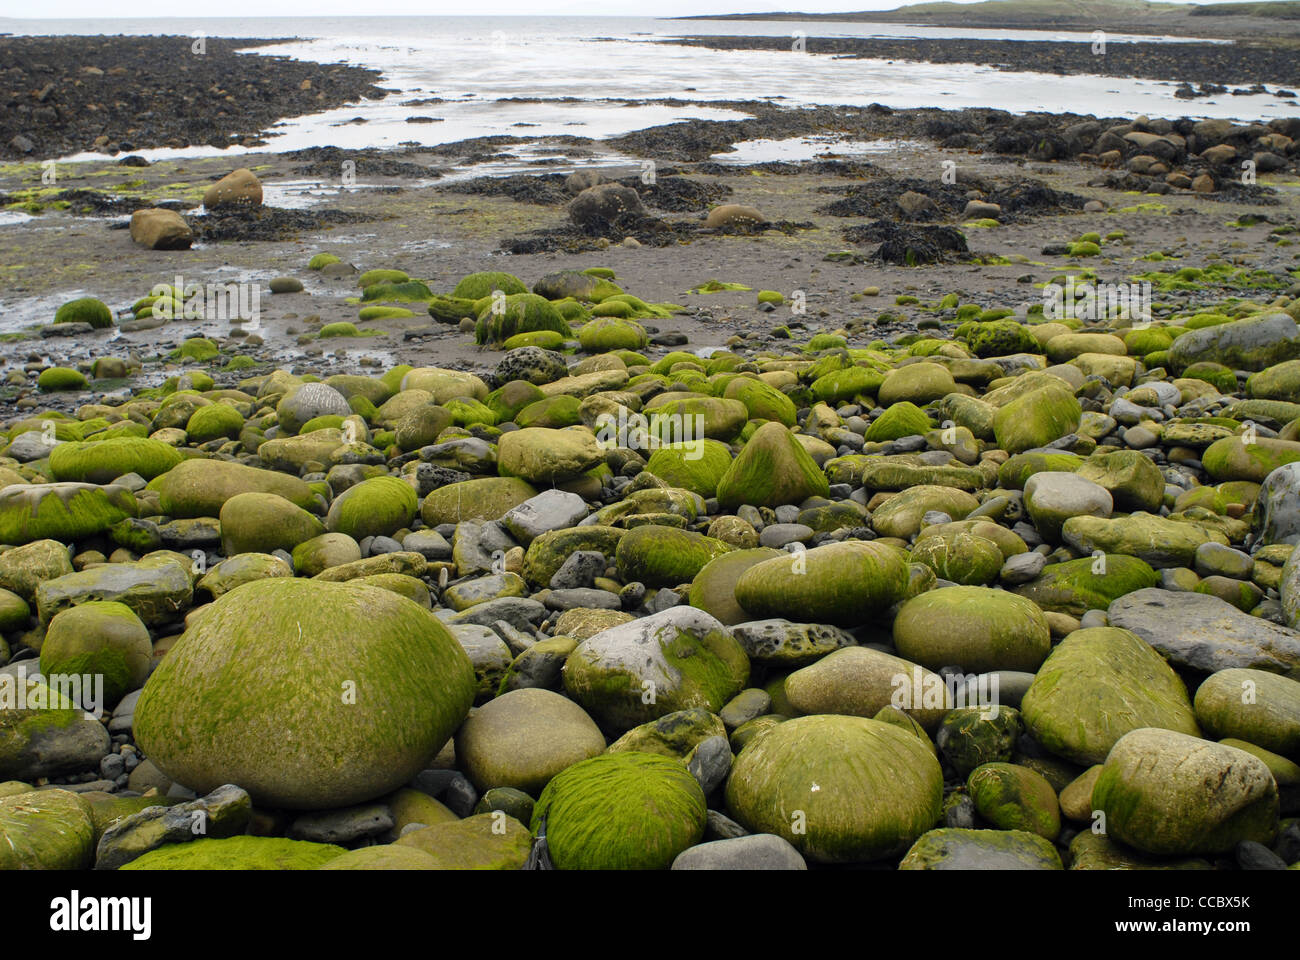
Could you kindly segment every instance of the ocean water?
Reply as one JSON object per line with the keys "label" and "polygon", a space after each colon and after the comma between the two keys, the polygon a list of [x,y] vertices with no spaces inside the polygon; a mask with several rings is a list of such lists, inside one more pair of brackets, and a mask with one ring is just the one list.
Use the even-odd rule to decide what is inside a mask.
{"label": "ocean water", "polygon": [[[525,136],[579,135],[600,139],[683,119],[740,119],[749,115],[708,101],[765,100],[787,105],[883,103],[893,107],[995,107],[1017,112],[1040,110],[1122,116],[1228,117],[1245,120],[1295,115],[1297,107],[1270,94],[1183,101],[1173,97],[1175,84],[1154,81],[1002,71],[976,65],[906,63],[816,56],[816,36],[1006,38],[1092,42],[1091,34],[1044,31],[1009,32],[846,22],[680,21],[639,18],[543,17],[359,17],[351,18],[210,18],[82,20],[1,20],[0,32],[34,35],[60,33],[294,38],[253,51],[324,63],[346,62],[382,70],[379,86],[396,91],[383,98],[280,122],[269,131],[269,145],[251,150],[291,150],[326,144],[347,148],[437,144],[501,133]],[[791,36],[791,51],[720,51],[664,44],[665,37],[705,34]],[[250,147],[140,150],[148,159],[245,153]],[[823,147],[812,140],[803,144],[784,143],[757,158],[814,156]],[[1182,39],[1107,34],[1107,43],[1178,43]],[[805,33],[807,53],[794,50],[796,31]],[[178,41],[177,57],[193,56],[189,41]],[[689,105],[643,102],[670,98],[703,102]],[[407,123],[412,114],[436,118],[432,123]],[[83,153],[67,160],[100,158]],[[442,102],[410,104],[430,97]]]}

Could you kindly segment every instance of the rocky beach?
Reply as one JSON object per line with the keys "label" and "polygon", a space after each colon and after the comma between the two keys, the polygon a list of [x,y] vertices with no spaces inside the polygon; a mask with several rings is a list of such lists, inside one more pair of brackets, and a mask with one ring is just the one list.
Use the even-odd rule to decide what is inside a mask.
{"label": "rocky beach", "polygon": [[[505,127],[489,136],[391,146],[274,148],[283,119],[393,98],[384,70],[252,52],[281,40],[202,38],[209,55],[167,68],[193,37],[0,37],[0,592],[0,868],[60,870],[1104,870],[1243,871],[1300,869],[1300,183],[1300,77],[1291,47],[1254,36],[1231,44],[1112,44],[1103,70],[1085,42],[808,37],[810,55],[1158,81],[1173,92],[1165,115],[908,107],[655,95],[620,105],[670,110],[670,120],[606,137]],[[690,23],[666,48],[789,49],[786,37],[692,36]],[[400,103],[411,129],[446,122],[451,91]],[[1269,111],[1210,117],[1202,111],[1248,101]]]}

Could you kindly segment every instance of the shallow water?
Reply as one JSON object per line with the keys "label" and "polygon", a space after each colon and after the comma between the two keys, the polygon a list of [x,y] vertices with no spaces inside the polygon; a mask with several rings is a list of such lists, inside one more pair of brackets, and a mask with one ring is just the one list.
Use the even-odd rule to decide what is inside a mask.
{"label": "shallow water", "polygon": [[[384,98],[281,122],[262,150],[286,151],[328,143],[345,148],[431,145],[502,133],[530,136],[573,134],[600,139],[682,119],[740,119],[746,114],[705,105],[675,106],[637,101],[670,98],[704,101],[768,99],[787,104],[886,104],[893,107],[995,107],[1015,111],[1077,111],[1119,116],[1158,115],[1255,119],[1294,115],[1296,107],[1269,94],[1187,102],[1175,99],[1173,83],[1115,78],[1004,72],[978,65],[906,63],[829,57],[791,51],[719,51],[661,43],[667,37],[704,34],[790,36],[802,30],[814,52],[817,36],[1007,39],[1009,32],[863,23],[682,21],[610,17],[369,17],[334,18],[0,21],[0,29],[18,33],[134,33],[221,36],[291,36],[302,38],[253,51],[327,63],[344,62],[383,70],[381,86],[399,91]],[[247,147],[140,151],[150,159],[247,153]],[[1091,33],[1026,31],[1009,34],[1017,39],[1092,42]],[[1178,43],[1187,39],[1107,34],[1107,43]],[[408,124],[411,115],[432,116],[437,122]],[[411,105],[408,101],[433,97],[447,102]],[[187,39],[177,56],[192,56]],[[541,98],[544,102],[510,102],[512,98]],[[90,159],[98,154],[79,154],[66,160]]]}

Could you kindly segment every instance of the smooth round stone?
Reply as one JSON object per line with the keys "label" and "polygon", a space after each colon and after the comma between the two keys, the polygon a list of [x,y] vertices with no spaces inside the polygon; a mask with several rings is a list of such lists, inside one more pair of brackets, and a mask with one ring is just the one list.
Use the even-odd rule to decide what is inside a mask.
{"label": "smooth round stone", "polygon": [[795,523],[777,523],[765,527],[758,538],[761,547],[780,548],[794,542],[805,543],[813,536],[814,532],[811,528],[803,524]]}
{"label": "smooth round stone", "polygon": [[480,791],[501,787],[513,787],[534,795],[540,792],[555,774],[574,764],[604,752],[605,740],[598,727],[582,708],[568,698],[547,690],[528,688],[510,691],[476,709],[462,725],[456,736],[456,761]]}
{"label": "smooth round stone", "polygon": [[1069,472],[1045,471],[1033,475],[1025,482],[1024,493],[1025,506],[1036,528],[1048,541],[1059,541],[1064,522],[1074,516],[1110,517],[1114,508],[1112,495],[1103,486]]}
{"label": "smooth round stone", "polygon": [[1239,580],[1249,580],[1255,563],[1250,556],[1242,551],[1213,542],[1205,542],[1196,549],[1194,559],[1196,573],[1202,577],[1217,575]]}
{"label": "smooth round stone", "polygon": [[1029,582],[1038,577],[1047,563],[1047,558],[1042,554],[1035,552],[1027,552],[1014,555],[1005,561],[999,573],[999,579],[1003,584],[1012,585],[1017,585]]}
{"label": "smooth round stone", "polygon": [[1145,427],[1134,426],[1128,428],[1125,433],[1124,440],[1127,447],[1136,450],[1148,449],[1155,446],[1159,443],[1159,439],[1155,433]]}
{"label": "smooth round stone", "polygon": [[750,688],[743,691],[731,700],[718,712],[728,730],[734,730],[747,722],[767,713],[771,709],[772,703],[770,695],[764,690],[757,688]]}
{"label": "smooth round stone", "polygon": [[899,870],[1063,870],[1060,856],[1051,842],[1036,834],[1021,830],[999,830],[952,828],[939,828],[928,832],[918,839],[900,863]]}
{"label": "smooth round stone", "polygon": [[671,866],[672,870],[807,870],[806,862],[798,850],[781,837],[770,834],[753,834],[751,835],[713,841],[696,845],[679,854]]}

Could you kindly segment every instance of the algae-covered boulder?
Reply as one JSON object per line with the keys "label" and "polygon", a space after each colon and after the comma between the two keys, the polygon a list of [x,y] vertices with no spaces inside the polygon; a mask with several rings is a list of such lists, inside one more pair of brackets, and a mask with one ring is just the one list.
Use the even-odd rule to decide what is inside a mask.
{"label": "algae-covered boulder", "polygon": [[648,336],[644,327],[632,320],[597,316],[584,324],[578,334],[578,339],[584,351],[595,353],[602,353],[625,349],[630,350],[640,350],[648,344]]}
{"label": "algae-covered boulder", "polygon": [[654,524],[636,527],[628,531],[619,541],[614,557],[620,578],[625,582],[640,581],[649,586],[671,586],[691,582],[703,567],[715,558],[731,551],[731,547],[722,541],[694,532]]}
{"label": "algae-covered boulder", "polygon": [[1105,813],[1108,836],[1147,853],[1168,856],[1229,853],[1242,840],[1270,845],[1276,833],[1279,807],[1277,786],[1267,764],[1250,753],[1173,731],[1145,728],[1126,733],[1113,747],[1093,788],[1092,807]]}
{"label": "algae-covered boulder", "polygon": [[679,399],[668,400],[660,404],[653,403],[646,408],[647,413],[658,414],[650,422],[652,434],[665,444],[703,437],[728,443],[739,436],[749,418],[748,410],[740,400],[715,397],[700,397],[688,395]]}
{"label": "algae-covered boulder", "polygon": [[1018,739],[1023,731],[1023,723],[1018,710],[998,704],[996,696],[989,696],[986,703],[955,708],[944,716],[935,737],[935,745],[944,758],[959,776],[966,777],[979,766],[990,762],[1009,761],[1014,754]]}
{"label": "algae-covered boulder", "polygon": [[88,803],[76,794],[63,789],[48,789],[0,797],[0,870],[76,870],[88,868],[94,860],[95,830]]}
{"label": "algae-covered boulder", "polygon": [[728,399],[740,400],[745,406],[751,419],[773,421],[792,428],[796,421],[797,410],[792,400],[779,390],[767,383],[754,377],[740,376],[732,380],[727,386],[723,396]]}
{"label": "algae-covered boulder", "polygon": [[1004,562],[1003,554],[994,541],[967,531],[956,529],[936,535],[924,535],[916,541],[910,555],[911,562],[925,564],[939,577],[957,584],[970,585],[984,585],[996,580]]}
{"label": "algae-covered boulder", "polygon": [[844,541],[760,562],[740,575],[735,588],[736,600],[752,619],[780,617],[797,621],[856,626],[902,599],[910,579],[903,552],[885,545],[864,541]]}
{"label": "algae-covered boulder", "polygon": [[498,463],[502,477],[518,477],[530,483],[552,485],[577,478],[604,461],[603,453],[593,433],[581,426],[558,430],[539,428],[526,428],[503,434],[498,443]]}
{"label": "algae-covered boulder", "polygon": [[1012,454],[1043,446],[1078,429],[1082,412],[1079,402],[1063,382],[1060,386],[1050,385],[1029,392],[1000,407],[994,416],[993,427],[998,447]]}
{"label": "algae-covered boulder", "polygon": [[904,603],[893,623],[894,644],[902,656],[934,669],[955,664],[975,673],[999,670],[1036,671],[1050,651],[1050,632],[1046,619],[1036,605],[1024,598],[1004,591],[975,586],[953,586],[925,592]]}
{"label": "algae-covered boulder", "polygon": [[473,699],[476,680],[468,656],[438,620],[414,602],[388,590],[355,584],[293,579],[252,582],[214,602],[176,642],[150,678],[135,708],[135,734],[142,751],[168,776],[201,794],[227,782],[244,787],[259,805],[323,810],[361,802],[385,794],[411,779],[440,748],[464,718]]}
{"label": "algae-covered boulder", "polygon": [[114,437],[91,442],[67,442],[59,444],[51,450],[49,460],[51,475],[58,481],[72,481],[95,484],[106,484],[128,473],[136,473],[147,481],[166,472],[181,462],[182,458],[176,448],[160,440],[144,437]]}
{"label": "algae-covered boulder", "polygon": [[40,583],[74,572],[68,546],[55,540],[45,539],[35,541],[0,553],[0,588],[11,591],[29,602],[34,599],[36,589]]}
{"label": "algae-covered boulder", "polygon": [[498,696],[473,712],[456,734],[456,755],[458,763],[478,789],[483,791],[502,786],[514,787],[536,796],[555,775],[570,766],[605,752],[605,740],[598,727],[580,706],[557,693],[539,689],[519,689]]}
{"label": "algae-covered boulder", "polygon": [[265,553],[247,552],[225,559],[211,568],[196,584],[196,590],[206,591],[214,600],[243,584],[259,579],[294,576],[294,569],[280,557]]}
{"label": "algae-covered boulder", "polygon": [[1165,480],[1159,468],[1146,456],[1135,450],[1121,450],[1092,456],[1082,463],[1074,475],[1099,485],[1111,494],[1116,509],[1124,511],[1158,511],[1163,502]]}
{"label": "algae-covered boulder", "polygon": [[169,844],[146,853],[119,868],[123,870],[316,870],[346,852],[342,846],[272,837],[242,835],[228,838],[203,838],[183,843]]}
{"label": "algae-covered boulder", "polygon": [[40,622],[47,625],[61,610],[89,601],[118,601],[130,608],[146,625],[153,626],[178,619],[191,604],[193,592],[192,561],[181,555],[160,550],[138,561],[91,566],[40,584],[34,593]]}
{"label": "algae-covered boulder", "polygon": [[510,815],[499,816],[494,812],[485,812],[459,820],[438,823],[406,833],[396,842],[399,849],[408,847],[422,852],[433,859],[432,869],[455,870],[519,870],[526,864],[532,845],[531,835],[527,827]]}
{"label": "algae-covered boulder", "polygon": [[887,410],[872,422],[864,435],[864,439],[869,442],[885,442],[926,433],[932,426],[931,420],[919,407],[908,401],[898,401],[889,406]]}
{"label": "algae-covered boulder", "polygon": [[1149,564],[1137,558],[1115,554],[1105,554],[1098,556],[1046,565],[1037,578],[1016,588],[1014,592],[1034,601],[1042,610],[1067,614],[1077,618],[1090,609],[1105,610],[1116,599],[1134,591],[1154,587],[1159,583],[1159,576]]}
{"label": "algae-covered boulder", "polygon": [[104,706],[115,704],[127,693],[142,687],[149,673],[152,645],[147,627],[128,606],[114,601],[91,601],[63,610],[51,619],[40,652],[41,672],[48,677],[59,675],[102,676]]}
{"label": "algae-covered boulder", "polygon": [[697,706],[716,711],[744,688],[749,676],[749,662],[742,648],[719,621],[694,607],[677,606],[660,613],[611,627],[581,642],[565,662],[563,677],[565,690],[605,728],[620,732],[669,713]]}
{"label": "algae-covered boulder", "polygon": [[752,615],[740,606],[735,595],[736,583],[742,574],[755,565],[765,560],[784,557],[783,553],[773,548],[756,547],[723,553],[708,561],[694,576],[689,596],[690,604],[712,615],[725,625],[730,626],[752,619]]}
{"label": "algae-covered boulder", "polygon": [[228,558],[243,553],[268,553],[280,549],[291,552],[300,544],[319,536],[325,532],[325,527],[316,516],[278,495],[269,493],[242,493],[230,498],[221,508],[219,516],[223,551]]}
{"label": "algae-covered boulder", "polygon": [[418,499],[413,487],[400,479],[390,476],[381,476],[364,480],[341,493],[330,506],[325,525],[328,531],[344,533],[359,541],[371,536],[388,536],[410,525],[416,514]]}
{"label": "algae-covered boulder", "polygon": [[512,509],[537,495],[538,491],[530,483],[515,477],[482,477],[449,484],[438,488],[426,495],[421,505],[420,515],[426,526],[435,527],[441,524],[468,521],[498,520]]}
{"label": "algae-covered boulder", "polygon": [[1209,735],[1221,738],[1235,738],[1290,758],[1300,758],[1300,681],[1259,670],[1234,668],[1215,672],[1199,686],[1195,699],[1195,715]]}
{"label": "algae-covered boulder", "polygon": [[137,516],[136,498],[127,487],[111,484],[102,486],[85,483],[64,482],[47,484],[12,484],[0,489],[0,543],[22,545],[37,540],[50,539],[68,543],[101,533],[122,519]]}
{"label": "algae-covered boulder", "polygon": [[679,854],[702,840],[706,822],[705,796],[694,776],[678,761],[642,751],[604,754],[574,765],[552,778],[535,805],[531,827],[534,835],[545,836],[552,863],[561,870],[668,869]]}
{"label": "algae-covered boulder", "polygon": [[356,848],[323,863],[318,869],[323,870],[435,870],[447,868],[439,859],[421,849],[409,845],[389,844],[379,844],[373,846]]}
{"label": "algae-covered boulder", "polygon": [[1196,550],[1203,542],[1212,541],[1227,545],[1228,538],[1217,530],[1195,523],[1178,521],[1152,514],[1137,512],[1123,518],[1103,518],[1088,516],[1073,516],[1062,525],[1062,537],[1065,543],[1081,553],[1119,554],[1141,559],[1153,568],[1194,567]]}
{"label": "algae-covered boulder", "polygon": [[993,762],[978,766],[968,777],[968,788],[976,809],[980,816],[1001,830],[1024,830],[1038,835],[1049,841],[1055,840],[1060,831],[1060,812],[1055,791],[1042,775],[1027,767],[1009,763]]}
{"label": "algae-covered boulder", "polygon": [[494,297],[493,302],[484,308],[475,325],[475,342],[480,345],[498,345],[519,334],[541,331],[554,331],[566,338],[572,337],[572,331],[562,314],[550,301],[536,294],[528,293],[508,294],[500,299]]}
{"label": "algae-covered boulder", "polygon": [[785,692],[790,705],[803,714],[834,714],[848,716],[874,717],[886,707],[893,706],[915,720],[928,732],[933,732],[943,717],[953,706],[952,698],[942,677],[914,663],[869,647],[848,647],[836,651],[788,675],[785,681]]}
{"label": "algae-covered boulder", "polygon": [[107,328],[113,326],[113,315],[109,307],[100,300],[90,297],[83,297],[66,302],[59,307],[55,314],[54,323],[86,323],[97,329]]}
{"label": "algae-covered boulder", "polygon": [[0,781],[14,778],[31,781],[41,777],[53,777],[81,773],[98,767],[100,761],[111,749],[110,737],[104,724],[84,710],[104,706],[93,702],[97,695],[93,679],[87,684],[82,677],[51,678],[51,686],[33,676],[36,672],[34,663],[29,674],[0,674],[0,691],[4,707],[0,712]]}
{"label": "algae-covered boulder", "polygon": [[701,438],[698,442],[669,444],[656,449],[649,458],[646,469],[673,487],[687,489],[706,498],[713,497],[717,491],[719,482],[727,472],[733,461],[733,454],[726,445],[718,441]]}
{"label": "algae-covered boulder", "polygon": [[1219,483],[1230,481],[1248,481],[1262,484],[1269,474],[1285,464],[1300,461],[1300,443],[1265,437],[1230,436],[1217,439],[1205,449],[1201,457],[1204,467],[1212,482]]}
{"label": "algae-covered boulder", "polygon": [[1184,682],[1155,650],[1130,631],[1110,626],[1074,631],[1054,649],[1040,668],[1021,702],[1021,710],[1031,735],[1048,750],[1079,764],[1091,765],[1103,762],[1116,742],[1128,732],[1142,728],[1163,728],[1194,736],[1200,734]]}
{"label": "algae-covered boulder", "polygon": [[909,539],[919,532],[925,512],[938,511],[946,514],[954,520],[963,519],[972,511],[979,507],[979,500],[971,493],[954,488],[927,484],[914,486],[891,497],[879,506],[872,516],[872,525],[881,536]]}
{"label": "algae-covered boulder", "polygon": [[1211,362],[1223,364],[1233,369],[1257,371],[1281,362],[1300,358],[1300,332],[1294,319],[1285,313],[1278,312],[1189,331],[1175,339],[1168,352],[1169,367],[1178,374],[1194,363]]}
{"label": "algae-covered boulder", "polygon": [[899,865],[899,870],[1063,870],[1061,858],[1054,845],[1042,836],[1022,830],[1000,830],[953,828],[939,828],[923,834],[905,855]]}
{"label": "algae-covered boulder", "polygon": [[225,502],[240,493],[255,492],[276,494],[300,507],[307,508],[312,504],[314,495],[310,487],[297,477],[270,470],[265,470],[230,461],[188,459],[153,481],[153,488],[158,490],[161,510],[169,516],[183,518],[219,516]]}
{"label": "algae-covered boulder", "polygon": [[753,833],[773,833],[786,839],[809,861],[821,863],[856,863],[878,860],[902,853],[940,818],[944,775],[931,749],[918,737],[894,725],[859,717],[823,715],[791,719],[750,740],[735,759],[725,790],[729,814]]}
{"label": "algae-covered boulder", "polygon": [[628,532],[623,529],[602,525],[592,524],[544,533],[533,540],[526,552],[524,560],[524,577],[531,585],[546,586],[572,553],[582,551],[599,552],[608,558],[616,553],[618,542]]}
{"label": "algae-covered boulder", "polygon": [[826,476],[790,431],[780,423],[768,422],[754,433],[718,483],[717,494],[720,505],[726,509],[733,509],[743,504],[774,507],[784,504],[798,504],[812,496],[828,496],[829,488]]}

